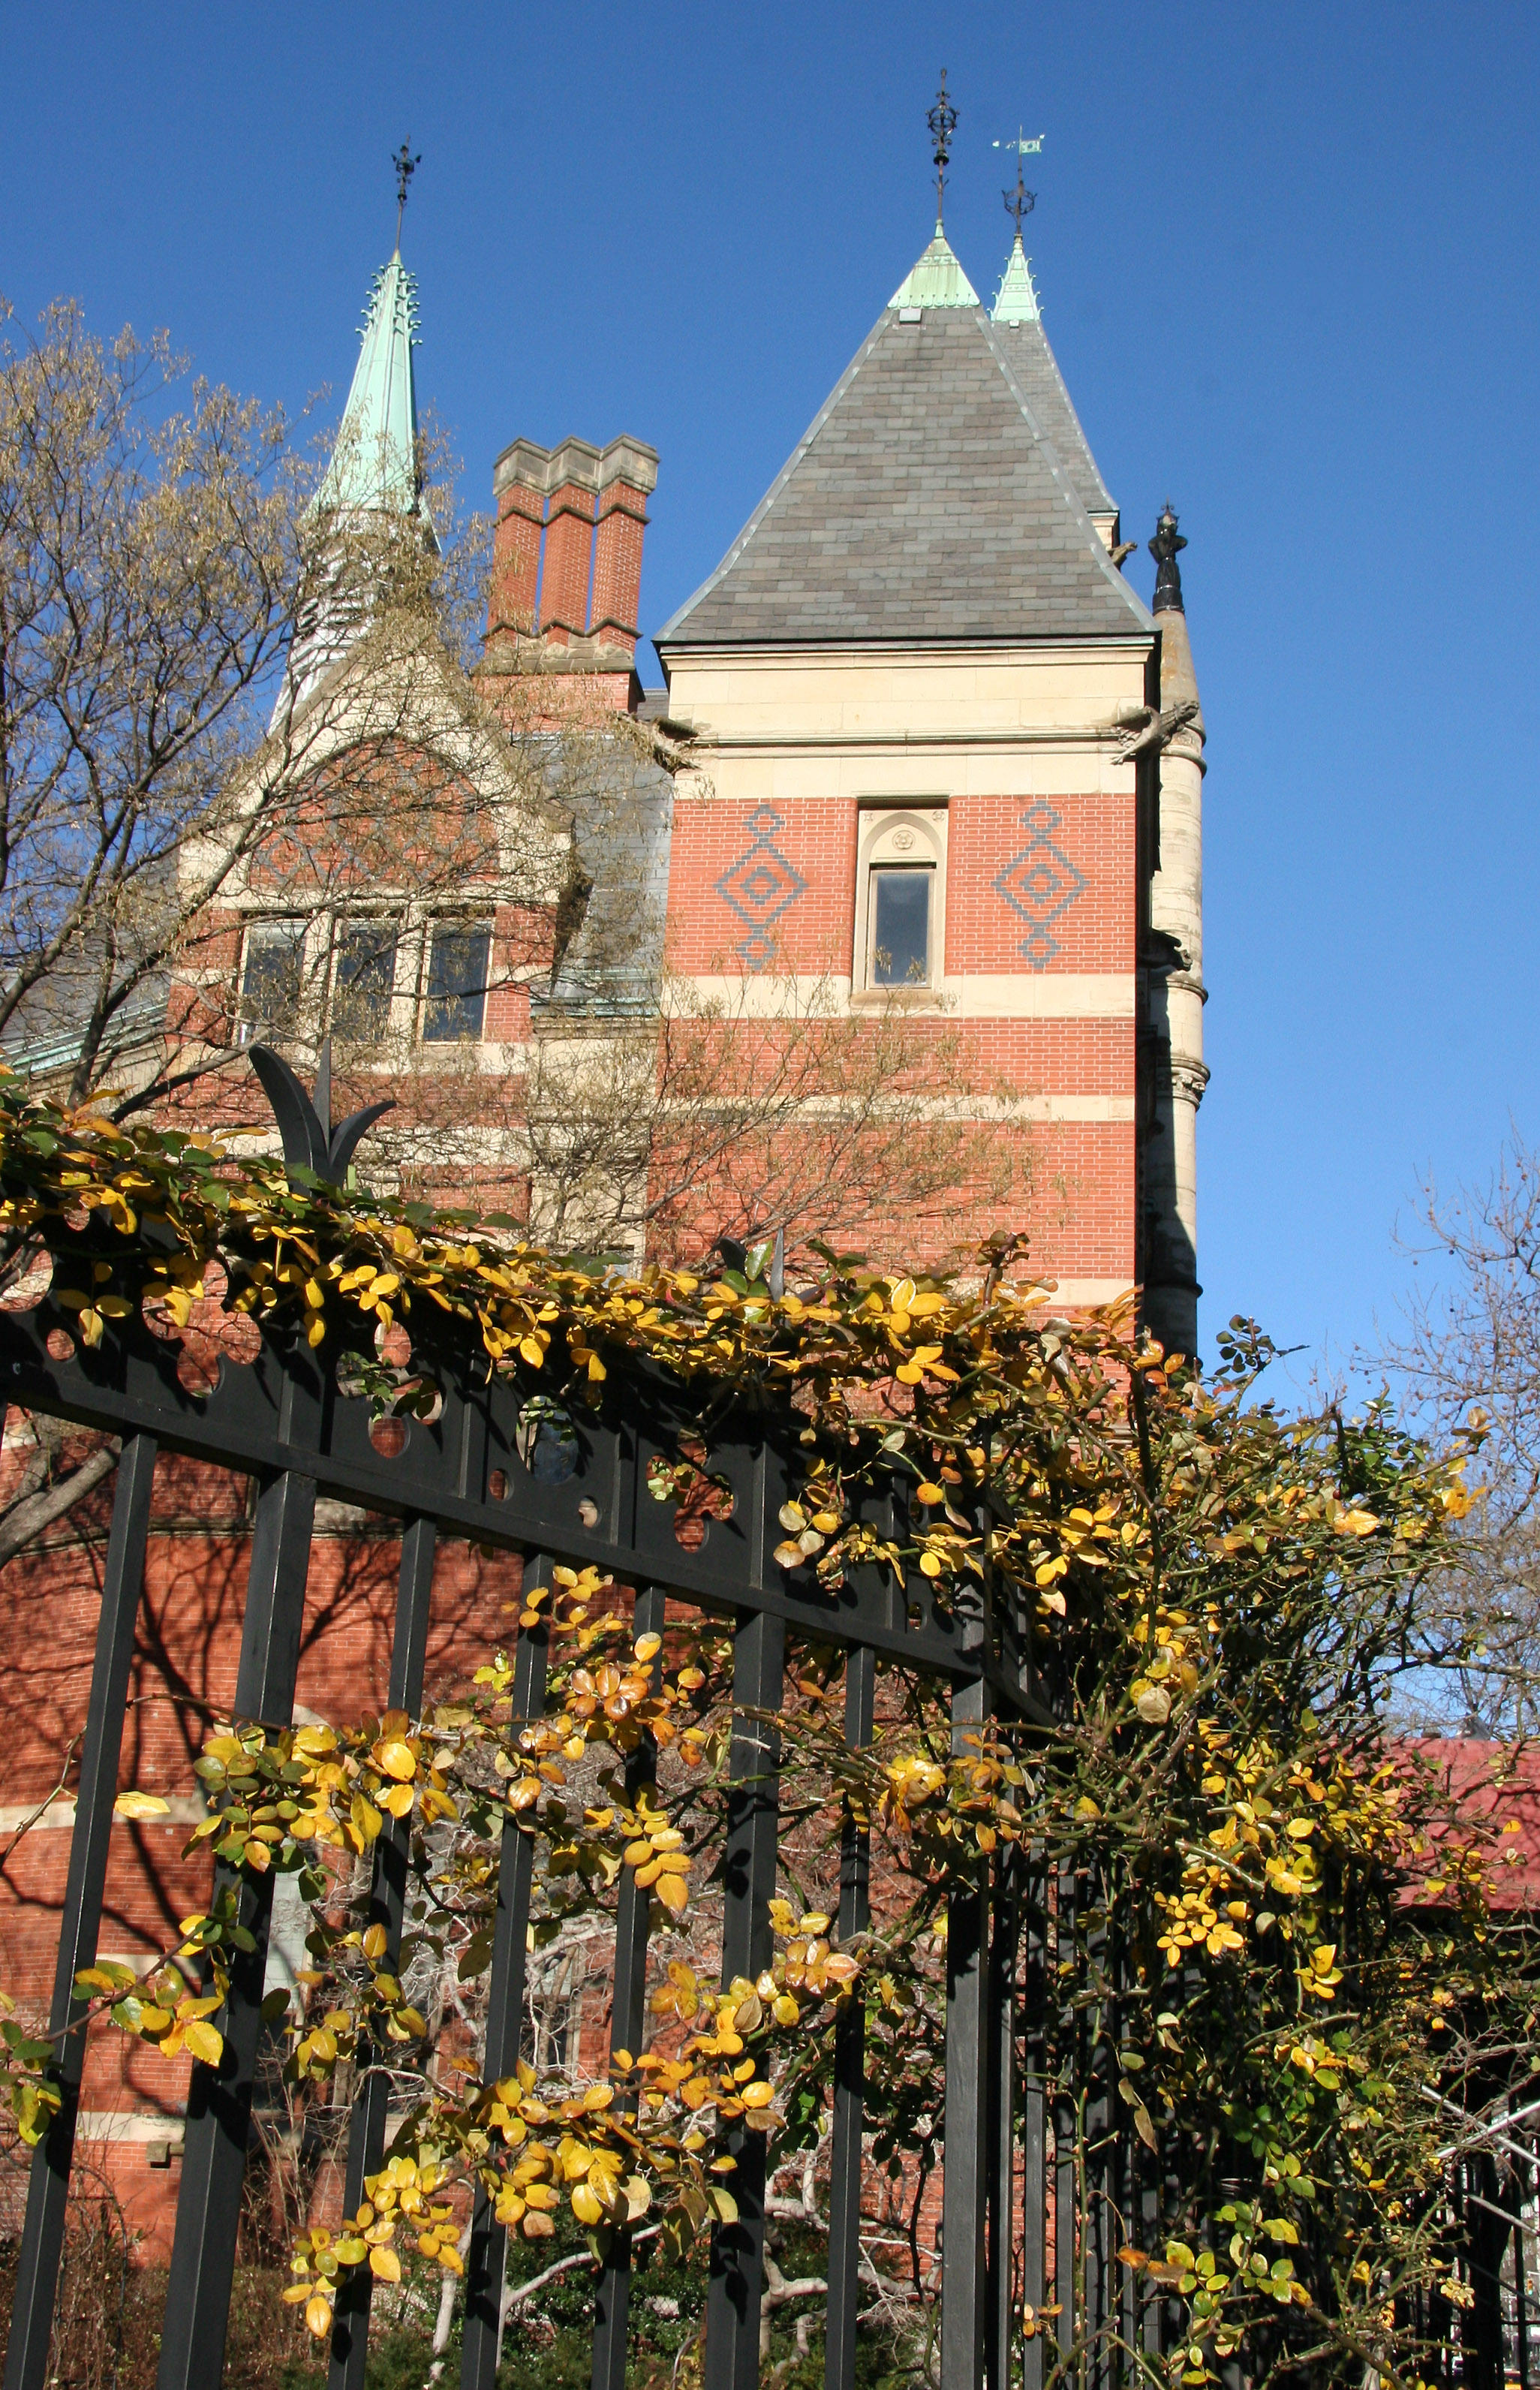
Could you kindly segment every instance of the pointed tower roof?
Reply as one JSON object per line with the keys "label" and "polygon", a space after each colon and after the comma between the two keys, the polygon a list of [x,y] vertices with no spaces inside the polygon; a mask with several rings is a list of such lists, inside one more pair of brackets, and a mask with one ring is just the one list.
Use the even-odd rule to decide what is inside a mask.
{"label": "pointed tower roof", "polygon": [[1082,504],[1090,516],[1114,516],[1117,511],[1094,459],[1041,321],[1039,300],[1019,231],[990,317],[1041,431],[1051,443],[1073,483]]}
{"label": "pointed tower roof", "polygon": [[933,239],[917,261],[889,303],[893,309],[956,307],[973,307],[979,304],[976,293],[945,238],[942,223],[938,220]]}
{"label": "pointed tower roof", "polygon": [[418,324],[416,279],[402,264],[399,249],[374,277],[361,331],[362,342],[336,447],[317,495],[317,505],[343,509],[380,508],[410,512],[417,498],[417,428],[413,356]]}
{"label": "pointed tower roof", "polygon": [[[1124,639],[1152,633],[1152,618],[1112,564],[1088,510],[1087,494],[1111,510],[1038,324],[992,324],[940,236],[899,289],[717,570],[657,636],[660,648]],[[1039,415],[1019,361],[1056,402],[1053,431]],[[1068,462],[1058,447],[1060,430],[1073,434]]]}
{"label": "pointed tower roof", "polygon": [[1031,262],[1025,255],[1019,230],[991,312],[991,320],[996,324],[1037,323],[1040,316],[1039,303],[1031,271]]}

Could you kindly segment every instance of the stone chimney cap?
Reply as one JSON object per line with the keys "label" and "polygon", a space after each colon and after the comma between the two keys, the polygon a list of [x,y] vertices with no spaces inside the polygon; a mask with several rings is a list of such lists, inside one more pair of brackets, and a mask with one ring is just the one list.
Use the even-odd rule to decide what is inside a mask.
{"label": "stone chimney cap", "polygon": [[617,479],[647,495],[655,487],[659,459],[657,450],[629,435],[619,435],[602,449],[573,436],[551,450],[521,438],[513,443],[498,456],[494,471],[494,495],[515,483],[545,495],[567,483],[597,492]]}

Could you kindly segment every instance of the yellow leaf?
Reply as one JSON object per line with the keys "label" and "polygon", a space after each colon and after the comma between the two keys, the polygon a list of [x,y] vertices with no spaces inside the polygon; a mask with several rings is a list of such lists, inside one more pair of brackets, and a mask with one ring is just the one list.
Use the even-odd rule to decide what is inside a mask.
{"label": "yellow leaf", "polygon": [[312,2335],[319,2340],[328,2336],[332,2327],[332,2309],[330,2302],[319,2294],[309,2298],[304,2310],[304,2321]]}
{"label": "yellow leaf", "polygon": [[545,1356],[545,1348],[534,1337],[527,1336],[520,1340],[519,1350],[520,1356],[532,1367],[537,1368],[543,1366]]}
{"label": "yellow leaf", "polygon": [[407,1781],[415,1776],[417,1765],[415,1756],[405,1742],[396,1738],[375,1744],[371,1756],[381,1772],[402,1781]]}
{"label": "yellow leaf", "polygon": [[574,2214],[580,2222],[590,2226],[597,2225],[602,2218],[605,2212],[604,2205],[587,2182],[584,2181],[575,2186],[571,2195],[571,2204]]}
{"label": "yellow leaf", "polygon": [[118,1818],[135,1820],[169,1816],[169,1804],[161,1797],[135,1790],[127,1790],[118,1795],[114,1803],[113,1815]]}
{"label": "yellow leaf", "polygon": [[223,2057],[224,2042],[220,2032],[209,2022],[199,2020],[186,2024],[183,2033],[184,2045],[193,2057],[211,2066],[217,2066]]}
{"label": "yellow leaf", "polygon": [[678,1874],[670,1872],[660,1875],[653,1888],[660,1902],[674,1915],[682,1914],[687,1905],[688,1889],[687,1881]]}
{"label": "yellow leaf", "polygon": [[919,1554],[918,1564],[920,1572],[930,1578],[939,1577],[943,1571],[943,1563],[940,1558],[933,1550],[926,1549]]}
{"label": "yellow leaf", "polygon": [[916,1497],[922,1503],[931,1506],[943,1503],[945,1499],[944,1489],[939,1484],[926,1480],[916,1486]]}
{"label": "yellow leaf", "polygon": [[369,2257],[370,2271],[379,2279],[389,2281],[398,2281],[401,2278],[401,2261],[395,2250],[390,2246],[379,2244],[371,2248]]}

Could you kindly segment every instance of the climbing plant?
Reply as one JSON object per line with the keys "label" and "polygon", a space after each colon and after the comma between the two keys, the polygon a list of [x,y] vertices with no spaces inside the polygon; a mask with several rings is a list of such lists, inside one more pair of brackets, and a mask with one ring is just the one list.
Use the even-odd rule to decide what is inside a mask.
{"label": "climbing plant", "polygon": [[[467,2191],[480,2182],[520,2241],[645,2231],[682,2256],[734,2212],[732,2135],[766,2134],[773,2174],[816,2202],[841,2015],[862,2004],[877,2271],[922,2332],[938,2281],[920,2232],[927,2188],[945,2160],[940,2101],[947,1896],[962,1880],[1015,1886],[1055,1943],[1033,2062],[1052,2092],[1060,2195],[1112,2202],[1132,2301],[1111,2302],[1110,2334],[1157,2301],[1166,2329],[1128,2337],[1129,2364],[1193,2384],[1238,2359],[1257,2382],[1303,2368],[1418,2380],[1419,2299],[1467,2297],[1441,2192],[1440,2117],[1519,2059],[1534,2022],[1534,1941],[1523,1923],[1493,1931],[1492,1887],[1512,1848],[1499,1797],[1484,1824],[1455,1807],[1385,1721],[1421,1595],[1452,1561],[1473,1430],[1435,1454],[1380,1405],[1294,1417],[1266,1396],[1267,1340],[1234,1322],[1210,1375],[1137,1337],[1125,1312],[1063,1318],[1004,1239],[954,1279],[879,1270],[816,1246],[777,1291],[759,1249],[737,1270],[584,1266],[531,1249],[514,1224],[324,1185],[226,1144],[63,1111],[0,1079],[0,1232],[11,1283],[35,1290],[45,1263],[84,1344],[100,1346],[136,1308],[172,1336],[247,1316],[349,1354],[381,1407],[422,1406],[432,1391],[410,1341],[425,1321],[456,1319],[491,1372],[520,1367],[569,1408],[596,1398],[619,1356],[644,1355],[709,1404],[726,1391],[775,1395],[800,1419],[802,1480],[782,1513],[781,1561],[834,1581],[854,1566],[918,1570],[959,1612],[1017,1615],[1054,1723],[1002,1715],[957,1735],[943,1684],[881,1659],[873,1741],[846,1743],[842,1651],[804,1639],[789,1655],[773,1964],[723,1985],[713,1959],[732,1712],[727,1637],[685,1604],[638,1635],[629,1590],[571,1567],[520,1595],[504,1651],[423,1709],[282,1729],[224,1721],[197,1763],[211,1812],[188,1843],[225,1862],[224,1890],[155,1964],[86,1971],[92,2014],[161,2049],[214,2061],[241,1874],[292,1877],[310,1913],[309,1968],[269,2004],[296,2101],[325,2100],[341,2067],[385,2065],[398,2114],[389,2158],[354,2215],[300,2235],[291,2296],[320,2336],[351,2268],[387,2281],[459,2271]],[[629,1873],[652,1905],[648,2043],[610,2056],[546,2036],[506,2079],[481,2081],[474,1997],[491,1959],[498,1840],[509,1820],[533,1848],[534,1952],[582,1951]],[[368,1860],[390,1819],[411,1826],[407,1934],[398,1958],[367,1916]],[[870,1831],[876,1894],[871,1927],[841,1944],[835,1931],[841,1818]],[[25,2138],[46,2126],[49,2045],[15,2016],[5,2023],[13,2107]],[[515,1711],[517,1635],[541,1630],[550,1659],[537,1715]],[[1158,2191],[1122,2206],[1104,2152],[1131,2128]],[[670,1501],[700,1476],[697,1448],[649,1485]],[[656,1782],[638,1792],[624,1763],[648,1739]],[[127,1815],[163,1814],[160,1793],[132,1788]],[[78,1257],[84,1217],[101,1224],[88,1272]],[[1051,2332],[1059,2318],[1025,2308],[1020,2332]]]}

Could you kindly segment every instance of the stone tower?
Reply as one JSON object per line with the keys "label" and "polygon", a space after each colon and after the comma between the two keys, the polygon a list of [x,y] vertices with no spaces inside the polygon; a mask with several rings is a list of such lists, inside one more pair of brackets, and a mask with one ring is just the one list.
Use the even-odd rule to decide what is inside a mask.
{"label": "stone tower", "polygon": [[1192,1346],[1195,1303],[1192,1118],[1200,1080],[1198,821],[1201,736],[1180,599],[1164,578],[1154,615],[1123,579],[1119,519],[1059,374],[1019,233],[992,309],[984,309],[940,225],[717,570],[658,636],[672,719],[692,731],[700,767],[676,783],[668,921],[670,964],[709,998],[761,976],[768,1015],[809,991],[853,1013],[893,1001],[880,959],[899,941],[907,1013],[935,1030],[935,1109],[1019,1163],[1026,1198],[1014,1216],[982,1186],[938,1225],[893,1217],[871,1246],[923,1260],[1024,1218],[1034,1263],[1067,1304],[1103,1304],[1144,1284],[1146,1316],[1163,1338]]}

